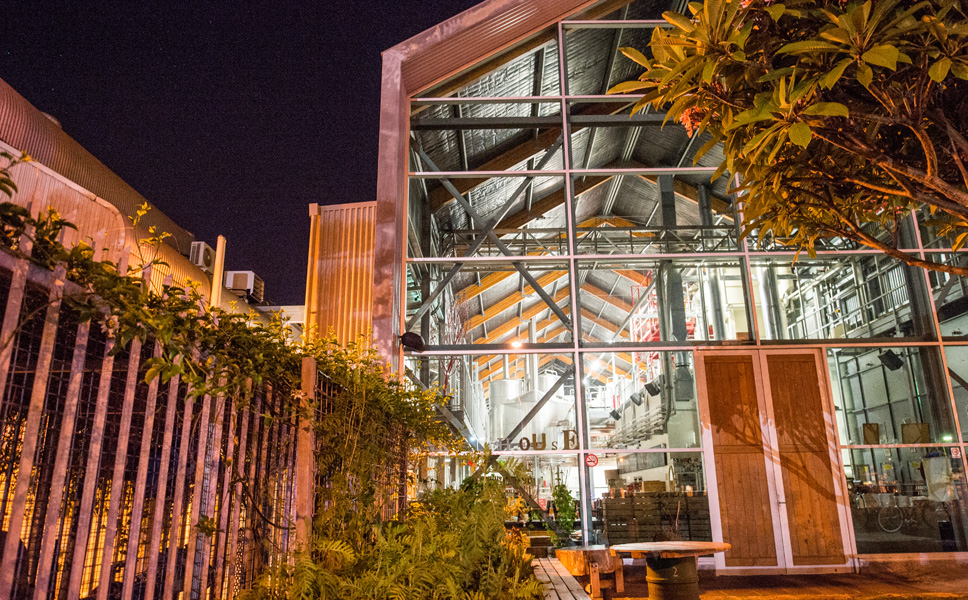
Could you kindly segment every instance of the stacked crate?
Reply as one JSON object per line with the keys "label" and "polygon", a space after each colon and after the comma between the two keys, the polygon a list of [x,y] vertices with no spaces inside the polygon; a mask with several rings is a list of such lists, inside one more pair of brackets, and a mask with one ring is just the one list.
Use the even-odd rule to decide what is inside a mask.
{"label": "stacked crate", "polygon": [[703,495],[688,496],[674,493],[648,493],[629,498],[603,498],[603,511],[604,531],[610,544],[657,541],[673,533],[678,537],[687,540],[711,540],[710,519],[707,498]]}
{"label": "stacked crate", "polygon": [[609,543],[613,545],[638,541],[638,531],[634,513],[634,498],[604,498],[602,505],[603,511],[604,531]]}
{"label": "stacked crate", "polygon": [[548,558],[549,554],[549,549],[553,546],[550,535],[543,531],[528,531],[528,548],[527,552],[535,558]]}

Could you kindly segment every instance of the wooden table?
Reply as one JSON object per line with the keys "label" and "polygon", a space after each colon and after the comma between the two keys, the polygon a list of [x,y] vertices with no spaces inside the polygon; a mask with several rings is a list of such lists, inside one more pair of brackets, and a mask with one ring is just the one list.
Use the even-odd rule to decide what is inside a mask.
{"label": "wooden table", "polygon": [[600,577],[601,573],[614,573],[616,592],[624,592],[623,562],[621,558],[611,553],[608,547],[603,545],[582,546],[564,547],[556,549],[555,556],[571,575],[578,577],[587,575],[590,579],[591,594],[592,598],[601,598],[602,583]]}
{"label": "wooden table", "polygon": [[677,541],[667,542],[634,543],[611,546],[609,551],[615,556],[621,558],[627,555],[633,558],[646,558],[649,600],[699,600],[697,557],[728,550],[732,547],[729,543]]}

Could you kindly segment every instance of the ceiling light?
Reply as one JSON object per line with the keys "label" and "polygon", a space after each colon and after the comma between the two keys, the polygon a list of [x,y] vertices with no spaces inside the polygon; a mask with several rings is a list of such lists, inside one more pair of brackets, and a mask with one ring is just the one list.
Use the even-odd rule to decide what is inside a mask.
{"label": "ceiling light", "polygon": [[651,396],[657,396],[661,393],[662,385],[664,381],[664,375],[660,374],[659,376],[649,382],[645,384],[644,388],[647,393]]}
{"label": "ceiling light", "polygon": [[520,340],[516,340],[512,342],[511,343],[511,347],[515,349],[519,349],[522,348],[523,344]]}
{"label": "ceiling light", "polygon": [[904,363],[903,359],[892,350],[889,349],[878,355],[879,361],[889,370],[895,371],[903,367]]}

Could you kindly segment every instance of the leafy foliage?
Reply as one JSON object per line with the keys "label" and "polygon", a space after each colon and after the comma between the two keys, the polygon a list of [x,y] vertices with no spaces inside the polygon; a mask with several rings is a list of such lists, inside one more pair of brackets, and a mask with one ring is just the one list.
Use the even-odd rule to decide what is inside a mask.
{"label": "leafy foliage", "polygon": [[634,48],[622,48],[623,54],[646,69],[639,78],[613,87],[611,93],[644,92],[634,109],[667,107],[667,119],[679,120],[692,133],[708,135],[695,160],[722,142],[726,158],[714,178],[727,170],[742,177],[744,236],[754,232],[813,254],[818,239],[841,238],[878,250],[915,266],[966,275],[968,268],[930,262],[900,250],[901,221],[915,209],[932,214],[940,234],[950,236],[956,249],[968,240],[968,52],[968,26],[961,0],[925,0],[915,3],[896,0],[843,1],[839,0],[713,0],[689,5],[690,16],[670,12],[662,15],[673,27],[655,29],[649,46],[651,58]]}
{"label": "leafy foliage", "polygon": [[[278,560],[249,593],[253,597],[290,598],[406,598],[527,599],[541,595],[541,585],[534,577],[522,542],[504,534],[504,485],[490,480],[459,491],[437,492],[411,509],[406,522],[385,522],[381,494],[408,463],[430,448],[443,452],[463,445],[436,416],[435,404],[441,400],[439,393],[408,387],[386,370],[375,350],[360,343],[342,347],[333,339],[311,336],[300,344],[291,343],[289,327],[279,316],[267,323],[207,305],[197,285],[167,286],[159,293],[152,291],[143,276],[165,235],[151,231],[139,250],[142,264],[119,273],[118,264],[97,260],[94,248],[83,243],[67,249],[58,241],[63,228],[72,226],[51,209],[35,217],[22,207],[6,202],[0,205],[3,249],[50,269],[61,264],[79,292],[66,293],[63,300],[77,312],[79,320],[96,321],[115,342],[116,353],[136,339],[157,345],[156,356],[146,363],[146,381],[180,377],[192,394],[234,397],[236,409],[245,409],[250,387],[264,384],[287,397],[280,412],[261,414],[264,421],[296,414],[313,426],[317,440],[318,503],[312,546],[287,560]],[[323,393],[307,398],[301,392],[301,362],[306,355],[314,358],[324,383]],[[8,170],[17,160],[5,155],[8,165],[0,170],[0,191],[13,193],[16,189]],[[218,531],[216,521],[203,515],[193,526],[209,537]],[[271,527],[288,527],[264,517],[249,497],[249,518],[264,518]],[[134,226],[148,212],[146,205],[132,219]]]}
{"label": "leafy foliage", "polygon": [[564,484],[559,482],[552,490],[552,496],[557,512],[557,520],[561,529],[566,532],[570,532],[574,529],[574,525],[577,518],[577,513],[575,501],[569,489]]}
{"label": "leafy foliage", "polygon": [[495,600],[530,599],[542,597],[542,586],[533,576],[530,555],[526,554],[524,537],[506,534],[504,524],[504,483],[499,479],[485,478],[477,482],[468,481],[460,490],[437,490],[411,506],[405,522],[391,522],[376,529],[371,543],[358,549],[343,539],[318,538],[311,553],[300,554],[291,564],[280,565],[264,576],[246,599],[264,598],[293,600],[314,598],[358,600]]}

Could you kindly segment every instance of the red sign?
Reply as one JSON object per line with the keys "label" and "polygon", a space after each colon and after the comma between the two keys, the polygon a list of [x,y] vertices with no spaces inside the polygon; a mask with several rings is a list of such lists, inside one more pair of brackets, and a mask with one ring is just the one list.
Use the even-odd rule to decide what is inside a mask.
{"label": "red sign", "polygon": [[585,460],[585,462],[588,467],[594,467],[598,465],[599,461],[598,457],[593,454],[587,454]]}
{"label": "red sign", "polygon": [[538,503],[542,510],[547,510],[547,499],[545,498],[538,498]]}
{"label": "red sign", "polygon": [[961,449],[957,447],[953,447],[951,450],[951,454],[953,458],[961,458]]}

